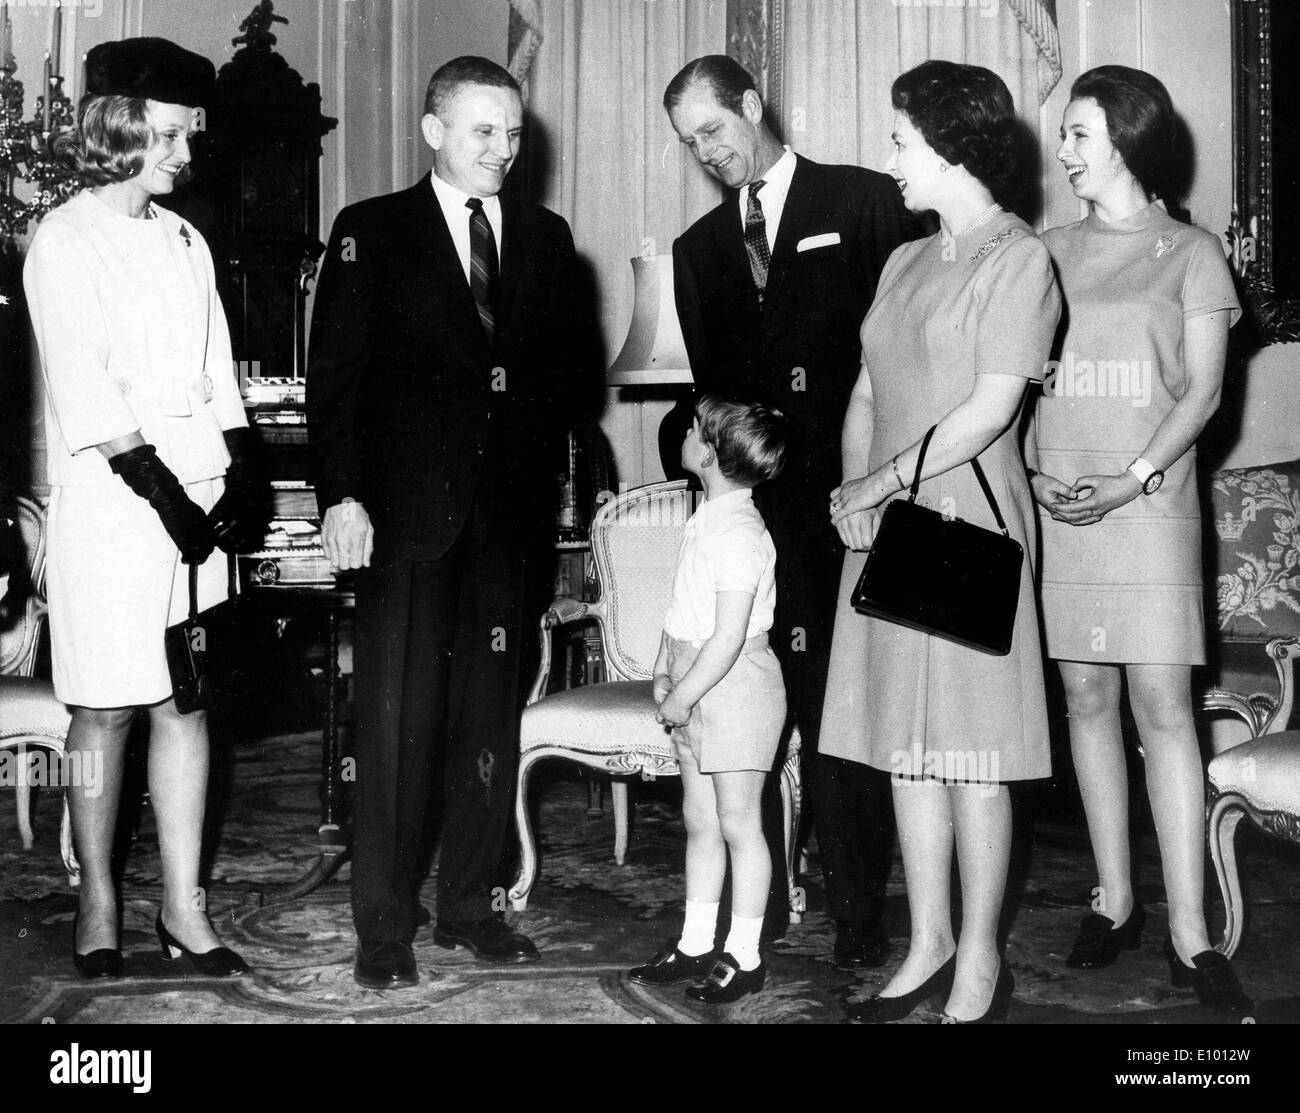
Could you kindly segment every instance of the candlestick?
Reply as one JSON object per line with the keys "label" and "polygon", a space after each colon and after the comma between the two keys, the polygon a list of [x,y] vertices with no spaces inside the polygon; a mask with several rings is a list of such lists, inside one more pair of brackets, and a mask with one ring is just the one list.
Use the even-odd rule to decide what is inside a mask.
{"label": "candlestick", "polygon": [[12,48],[12,29],[8,4],[6,1],[3,5],[3,22],[0,28],[0,66],[7,65],[11,56]]}
{"label": "candlestick", "polygon": [[46,51],[44,62],[44,90],[43,113],[43,132],[48,135],[50,131],[51,102],[52,98],[52,65],[50,52]]}
{"label": "candlestick", "polygon": [[62,20],[61,1],[54,6],[53,17],[53,23],[51,43],[51,55],[53,62],[53,73],[58,75],[62,73],[61,60],[61,42]]}

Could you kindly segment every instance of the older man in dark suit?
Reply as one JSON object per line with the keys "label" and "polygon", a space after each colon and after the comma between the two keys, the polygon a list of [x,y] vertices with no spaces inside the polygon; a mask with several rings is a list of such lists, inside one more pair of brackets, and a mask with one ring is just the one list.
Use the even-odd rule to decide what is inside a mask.
{"label": "older man in dark suit", "polygon": [[445,786],[434,942],[468,946],[481,961],[526,962],[539,958],[532,942],[505,924],[502,858],[512,810],[518,747],[518,687],[526,558],[554,527],[551,460],[579,371],[574,342],[583,329],[573,310],[575,252],[566,221],[543,208],[498,197],[518,150],[523,115],[519,87],[505,70],[486,59],[463,56],[438,69],[429,83],[421,129],[433,153],[433,174],[411,188],[348,206],[335,222],[315,304],[307,385],[308,422],[326,554],[338,569],[357,569],[355,668],[357,725],[352,877],[357,982],[373,989],[415,985],[418,977],[411,946],[420,914],[416,896],[424,873],[424,838],[435,756],[443,761]]}
{"label": "older man in dark suit", "polygon": [[[888,946],[881,912],[892,847],[892,810],[887,774],[816,753],[843,550],[827,514],[829,492],[841,482],[840,430],[860,362],[859,330],[890,252],[922,231],[901,204],[898,187],[888,176],[857,167],[819,165],[781,146],[764,118],[764,108],[751,76],[735,60],[717,54],[691,61],[669,84],[663,102],[678,136],[710,174],[733,191],[673,244],[677,305],[697,391],[753,395],[782,409],[790,419],[793,438],[785,473],[754,493],[777,549],[777,605],[771,641],[782,662],[793,716],[802,736],[809,793],[831,913],[837,921],[836,965],[848,969],[882,963]],[[765,938],[784,935],[786,883],[776,807],[764,808],[775,862]]]}

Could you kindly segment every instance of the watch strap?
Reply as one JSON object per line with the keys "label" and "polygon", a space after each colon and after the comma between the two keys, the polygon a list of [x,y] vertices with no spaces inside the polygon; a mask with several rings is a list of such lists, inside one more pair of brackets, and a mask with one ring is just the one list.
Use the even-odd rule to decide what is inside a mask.
{"label": "watch strap", "polygon": [[1139,482],[1144,488],[1148,481],[1158,470],[1143,458],[1139,457],[1132,462],[1127,469]]}

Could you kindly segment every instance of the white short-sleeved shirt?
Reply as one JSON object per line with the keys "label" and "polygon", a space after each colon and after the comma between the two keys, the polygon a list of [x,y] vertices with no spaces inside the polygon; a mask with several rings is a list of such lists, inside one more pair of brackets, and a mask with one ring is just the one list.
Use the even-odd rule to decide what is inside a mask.
{"label": "white short-sleeved shirt", "polygon": [[732,491],[703,502],[687,523],[677,562],[672,601],[663,626],[670,637],[685,641],[702,641],[714,634],[716,594],[721,591],[740,591],[754,594],[746,638],[766,633],[774,622],[776,550],[761,515],[754,505],[750,488]]}
{"label": "white short-sleeved shirt", "polygon": [[210,251],[198,231],[171,211],[151,205],[151,219],[132,218],[114,210],[87,189],[51,212],[38,226],[24,266],[24,282],[44,376],[49,479],[52,485],[72,487],[120,486],[96,445],[139,431],[183,483],[221,477],[230,463],[221,430],[247,424],[234,375],[227,322],[217,294]]}

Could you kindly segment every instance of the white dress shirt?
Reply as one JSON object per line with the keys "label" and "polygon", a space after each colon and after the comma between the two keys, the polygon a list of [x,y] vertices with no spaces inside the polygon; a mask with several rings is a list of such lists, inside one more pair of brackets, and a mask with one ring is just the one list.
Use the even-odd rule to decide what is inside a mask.
{"label": "white dress shirt", "polygon": [[[447,223],[467,281],[470,282],[470,223],[471,211],[466,204],[471,195],[444,181],[432,170],[430,177],[435,194]],[[502,234],[502,215],[499,197],[494,195],[482,198],[482,207],[494,234],[499,264]],[[766,187],[759,195],[766,192]]]}
{"label": "white dress shirt", "polygon": [[[757,196],[764,213],[769,254],[774,251],[779,225],[797,161],[793,150],[786,144],[785,152],[761,178],[765,184],[758,192]],[[740,188],[738,201],[742,231],[745,225],[749,194],[749,185]]]}

